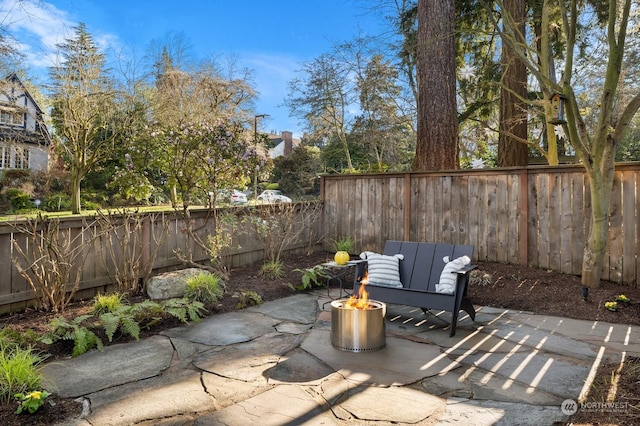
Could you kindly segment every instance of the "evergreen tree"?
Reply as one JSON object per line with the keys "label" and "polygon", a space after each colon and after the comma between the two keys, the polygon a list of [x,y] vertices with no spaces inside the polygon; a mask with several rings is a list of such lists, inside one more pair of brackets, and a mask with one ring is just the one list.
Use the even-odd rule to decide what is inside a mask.
{"label": "evergreen tree", "polygon": [[81,182],[90,170],[104,157],[118,132],[115,124],[119,113],[115,107],[116,97],[105,72],[105,56],[98,49],[85,24],[81,23],[74,30],[73,37],[58,45],[62,59],[59,65],[51,68],[53,108],[51,114],[56,133],[55,146],[70,171],[72,198],[72,214],[79,214],[81,210]]}

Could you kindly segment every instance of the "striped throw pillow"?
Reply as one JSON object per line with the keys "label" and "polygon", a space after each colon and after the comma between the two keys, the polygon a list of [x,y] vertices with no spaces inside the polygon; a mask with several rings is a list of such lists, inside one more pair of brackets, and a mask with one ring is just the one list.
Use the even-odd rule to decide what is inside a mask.
{"label": "striped throw pillow", "polygon": [[402,254],[396,254],[391,256],[379,254],[373,252],[365,251],[360,254],[360,258],[367,260],[368,276],[368,284],[391,287],[401,288],[403,286],[400,280],[399,269],[399,261],[405,258]]}
{"label": "striped throw pillow", "polygon": [[438,293],[454,295],[456,288],[457,276],[456,272],[462,269],[466,265],[470,263],[470,258],[467,256],[462,256],[449,262],[449,257],[445,256],[442,260],[446,263],[440,277],[439,283],[435,285],[436,291]]}

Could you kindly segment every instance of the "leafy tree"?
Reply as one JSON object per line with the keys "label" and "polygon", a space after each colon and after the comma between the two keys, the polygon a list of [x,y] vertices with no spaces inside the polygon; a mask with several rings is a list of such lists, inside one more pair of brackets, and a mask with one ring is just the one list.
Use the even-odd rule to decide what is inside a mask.
{"label": "leafy tree", "polygon": [[318,175],[323,171],[321,162],[320,151],[317,147],[303,146],[296,146],[288,157],[277,157],[274,161],[274,174],[278,180],[279,188],[284,192],[288,194],[299,195],[311,194],[318,190]]}
{"label": "leafy tree", "polygon": [[208,199],[208,193],[213,192],[215,201],[218,189],[241,185],[248,183],[255,164],[259,163],[254,147],[245,137],[245,131],[239,123],[228,122],[215,125],[204,122],[198,123],[184,123],[178,126],[164,126],[154,122],[149,127],[149,137],[150,151],[154,156],[153,162],[156,168],[162,169],[168,186],[178,191],[184,208],[203,199]]}
{"label": "leafy tree", "polygon": [[[628,34],[638,38],[631,0],[624,0],[620,2],[596,3],[593,7],[573,1],[567,4],[543,2],[539,16],[541,38],[539,46],[539,56],[533,57],[529,54],[531,50],[523,34],[518,32],[503,3],[498,1],[498,11],[503,17],[505,28],[503,41],[512,44],[519,57],[536,78],[544,97],[547,118],[552,115],[548,94],[560,92],[565,99],[566,121],[563,130],[585,169],[588,180],[591,203],[591,213],[588,238],[584,250],[582,272],[582,280],[586,296],[589,287],[599,287],[606,248],[608,221],[615,167],[614,161],[616,149],[622,140],[632,119],[640,107],[640,92],[626,98],[619,96]],[[583,96],[580,91],[583,81],[575,75],[579,70],[576,60],[603,59],[603,73],[599,77],[600,86],[597,95]],[[560,55],[563,66],[560,80],[556,83],[554,57]],[[552,43],[551,36],[557,29],[562,31],[564,43]],[[561,17],[559,29],[551,25],[555,12]],[[588,16],[592,16],[596,19],[589,23]]]}
{"label": "leafy tree", "polygon": [[116,94],[110,86],[104,67],[105,57],[99,51],[85,25],[81,23],[74,30],[73,37],[58,45],[62,56],[62,62],[49,70],[53,84],[52,88],[53,106],[51,114],[57,137],[55,146],[68,166],[70,172],[72,199],[71,209],[74,214],[80,213],[81,207],[80,193],[82,180],[103,157],[112,144],[125,117],[119,115],[119,110],[115,108]]}

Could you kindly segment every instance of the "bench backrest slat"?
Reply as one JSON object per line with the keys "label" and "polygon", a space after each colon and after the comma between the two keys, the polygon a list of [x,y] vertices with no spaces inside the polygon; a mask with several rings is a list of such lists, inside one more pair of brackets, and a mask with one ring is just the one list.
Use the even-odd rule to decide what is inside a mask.
{"label": "bench backrest slat", "polygon": [[431,292],[435,292],[435,285],[439,282],[440,276],[445,265],[442,257],[449,256],[450,261],[464,255],[472,257],[473,253],[473,246],[467,245],[458,245],[439,243],[422,243],[402,241],[390,241],[386,242],[383,253],[389,255],[400,253],[404,255],[404,260],[400,262],[400,277],[404,287]]}

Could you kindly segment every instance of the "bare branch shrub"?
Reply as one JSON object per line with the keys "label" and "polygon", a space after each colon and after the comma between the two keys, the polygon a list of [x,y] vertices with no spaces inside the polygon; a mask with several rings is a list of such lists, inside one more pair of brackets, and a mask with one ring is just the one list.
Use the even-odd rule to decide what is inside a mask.
{"label": "bare branch shrub", "polygon": [[21,275],[25,278],[38,300],[41,309],[56,312],[62,312],[73,297],[80,286],[84,264],[95,240],[101,235],[97,231],[95,221],[88,222],[86,218],[82,218],[82,228],[62,228],[60,220],[56,218],[50,218],[39,215],[35,218],[27,219],[25,223],[13,225],[17,232],[12,237],[12,261]]}
{"label": "bare branch shrub", "polygon": [[164,213],[140,213],[122,209],[106,212],[98,211],[96,220],[104,239],[102,246],[102,259],[109,275],[114,282],[118,292],[133,294],[144,291],[146,283],[150,277],[159,252],[168,236],[170,225],[170,219]]}
{"label": "bare branch shrub", "polygon": [[[313,235],[312,224],[317,222],[322,210],[322,204],[312,202],[304,203],[290,203],[270,204],[262,206],[253,210],[251,215],[246,218],[245,222],[251,226],[264,246],[265,258],[266,262],[277,263],[281,262],[282,254],[285,249],[304,238],[309,242]],[[305,238],[304,233],[310,234]]]}
{"label": "bare branch shrub", "polygon": [[[193,253],[193,246],[187,244],[184,251],[178,249],[174,250],[176,257],[187,266],[195,267],[210,271],[226,281],[230,276],[233,242],[233,237],[239,236],[243,231],[240,226],[240,222],[233,212],[217,209],[211,209],[203,224],[196,226],[194,219],[192,219],[188,209],[182,209],[183,225],[182,231],[193,243],[207,254],[209,261],[208,265],[196,262]],[[213,233],[207,232],[208,226],[213,221]]]}

